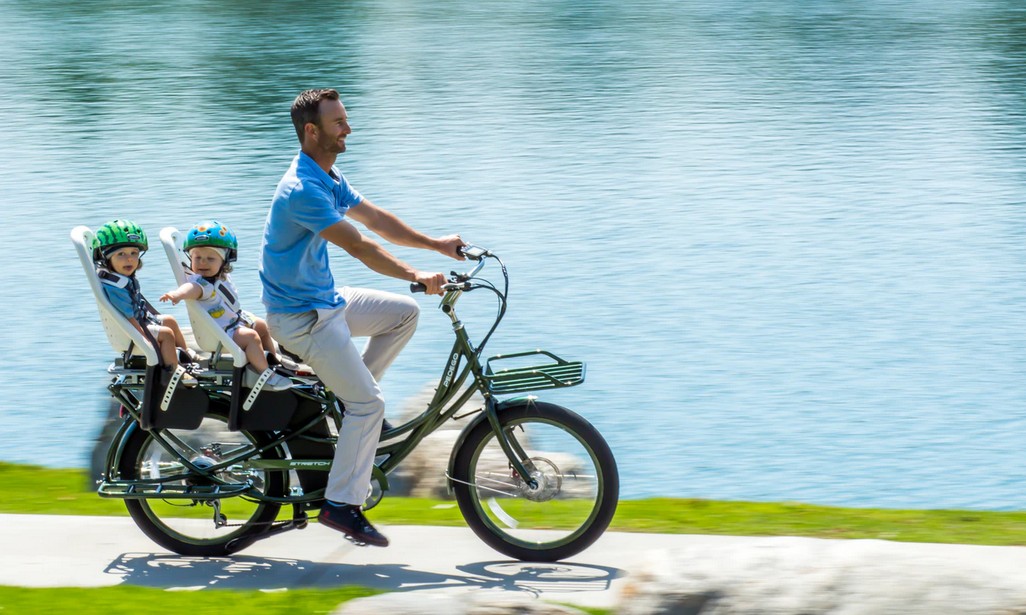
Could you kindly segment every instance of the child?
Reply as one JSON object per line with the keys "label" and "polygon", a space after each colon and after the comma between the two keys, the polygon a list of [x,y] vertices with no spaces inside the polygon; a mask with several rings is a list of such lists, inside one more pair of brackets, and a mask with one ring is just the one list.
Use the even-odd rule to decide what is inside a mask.
{"label": "child", "polygon": [[[155,337],[163,363],[172,371],[179,365],[179,348],[190,356],[183,334],[173,316],[151,313],[151,309],[141,292],[139,283],[135,275],[142,266],[141,256],[148,248],[147,238],[143,230],[132,221],[117,219],[102,225],[95,233],[93,256],[104,292],[115,308],[131,322],[142,334]],[[197,381],[192,374],[185,373],[181,378],[181,384],[194,387]]]}
{"label": "child", "polygon": [[243,385],[252,388],[260,377],[266,375],[265,390],[280,391],[291,387],[292,383],[289,379],[270,370],[265,350],[271,351],[270,357],[275,363],[279,362],[274,352],[275,347],[265,321],[242,310],[238,300],[238,293],[229,276],[237,256],[237,238],[228,227],[216,221],[205,221],[191,228],[184,239],[183,248],[190,258],[190,273],[185,284],[161,296],[159,301],[170,301],[175,304],[184,299],[196,300],[225,330],[246,354],[249,365]]}

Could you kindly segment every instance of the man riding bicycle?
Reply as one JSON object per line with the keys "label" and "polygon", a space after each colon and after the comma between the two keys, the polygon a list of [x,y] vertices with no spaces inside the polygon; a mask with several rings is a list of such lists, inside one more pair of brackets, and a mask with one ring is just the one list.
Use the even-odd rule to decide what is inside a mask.
{"label": "man riding bicycle", "polygon": [[[325,493],[327,499],[317,519],[324,525],[340,531],[356,543],[387,547],[389,541],[366,520],[360,507],[366,498],[384,414],[384,400],[377,382],[415,332],[420,307],[412,298],[378,290],[348,287],[337,288],[329,265],[327,243],[333,243],[377,273],[425,285],[427,294],[440,294],[447,277],[442,273],[420,271],[395,257],[344,218],[348,216],[395,245],[432,250],[461,261],[460,247],[465,244],[456,234],[433,238],[416,231],[390,212],[375,205],[354,189],[334,165],[338,155],[345,151],[345,138],[352,132],[336,89],[313,89],[298,94],[290,113],[302,148],[278,184],[265,225],[260,274],[269,330],[282,346],[312,368],[346,408]],[[361,355],[352,341],[353,336],[370,338]]]}

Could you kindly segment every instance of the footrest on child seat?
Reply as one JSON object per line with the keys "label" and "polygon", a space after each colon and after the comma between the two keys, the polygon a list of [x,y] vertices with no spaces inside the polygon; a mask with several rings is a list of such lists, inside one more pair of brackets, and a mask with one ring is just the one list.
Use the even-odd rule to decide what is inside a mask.
{"label": "footrest on child seat", "polygon": [[[487,360],[483,376],[490,392],[494,394],[505,394],[573,386],[583,383],[585,376],[585,363],[578,361],[567,361],[547,351],[537,350],[510,354],[493,356]],[[544,355],[555,361],[554,363],[495,369],[491,364],[510,359],[517,359],[536,355]]]}

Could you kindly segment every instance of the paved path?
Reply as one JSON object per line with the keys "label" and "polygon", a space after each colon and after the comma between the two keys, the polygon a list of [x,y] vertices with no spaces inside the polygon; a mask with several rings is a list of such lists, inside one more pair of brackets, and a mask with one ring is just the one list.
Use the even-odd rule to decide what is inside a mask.
{"label": "paved path", "polygon": [[614,603],[629,569],[640,564],[651,551],[713,537],[697,537],[609,533],[571,563],[531,564],[510,560],[485,546],[467,527],[380,526],[392,542],[389,548],[354,547],[338,533],[313,523],[303,530],[289,532],[260,541],[231,558],[208,559],[184,557],[167,552],[145,537],[128,518],[3,514],[0,523],[0,584],[27,587],[133,585],[170,588],[276,589],[357,585],[401,592],[441,589],[494,589],[521,592],[578,605],[608,607]]}
{"label": "paved path", "polygon": [[[389,548],[354,547],[335,532],[315,524],[258,542],[232,558],[210,559],[183,557],[168,553],[147,539],[128,518],[7,514],[0,517],[0,585],[33,587],[130,585],[188,589],[224,588],[278,590],[306,587],[334,587],[353,584],[395,592],[472,591],[486,590],[512,592],[580,606],[609,608],[620,603],[623,588],[654,568],[662,572],[692,565],[724,567],[727,561],[741,561],[742,554],[779,552],[789,559],[798,552],[808,570],[827,563],[823,554],[849,562],[849,554],[873,552],[865,565],[882,560],[939,562],[945,571],[968,569],[993,581],[1001,570],[1015,571],[1014,585],[1021,588],[1026,560],[1025,548],[895,543],[880,541],[829,541],[812,539],[609,533],[571,562],[537,564],[512,561],[486,547],[467,528],[381,526],[393,543]],[[764,554],[762,563],[754,566],[755,574],[769,575]]]}

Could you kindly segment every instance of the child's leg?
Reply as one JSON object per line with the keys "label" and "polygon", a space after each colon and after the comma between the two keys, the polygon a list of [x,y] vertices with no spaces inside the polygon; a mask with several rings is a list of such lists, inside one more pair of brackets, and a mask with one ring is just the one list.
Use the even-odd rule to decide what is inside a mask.
{"label": "child's leg", "polygon": [[164,363],[172,368],[178,367],[178,356],[175,341],[175,337],[173,331],[168,327],[160,325],[150,325],[150,331],[155,334],[160,352]]}
{"label": "child's leg", "polygon": [[178,348],[187,349],[187,344],[183,334],[176,320],[172,315],[166,314],[161,314],[161,324],[169,329],[173,336],[174,343]]}
{"label": "child's leg", "polygon": [[277,347],[270,333],[265,320],[255,317],[253,317],[254,322],[253,329],[256,331],[260,338],[263,349],[273,354],[277,354]]}
{"label": "child's leg", "polygon": [[268,364],[260,338],[255,330],[245,327],[240,326],[235,331],[233,335],[233,339],[245,353],[250,365],[259,372],[262,372],[268,368]]}

